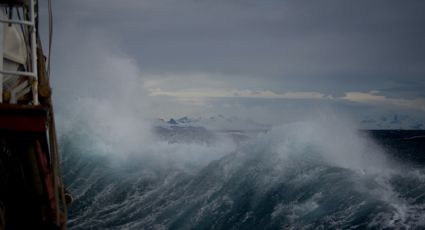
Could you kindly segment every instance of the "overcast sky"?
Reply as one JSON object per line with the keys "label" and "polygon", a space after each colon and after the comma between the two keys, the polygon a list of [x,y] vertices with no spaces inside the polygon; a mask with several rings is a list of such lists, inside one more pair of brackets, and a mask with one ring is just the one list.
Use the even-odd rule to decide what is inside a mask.
{"label": "overcast sky", "polygon": [[[138,92],[125,95],[126,102],[148,104],[152,116],[168,118],[175,116],[204,116],[221,114],[265,121],[269,123],[278,120],[293,120],[300,115],[327,108],[354,115],[358,118],[392,113],[407,114],[425,120],[425,0],[375,0],[331,0],[309,1],[261,0],[74,0],[70,1],[54,1],[53,76],[54,90],[57,101],[77,100],[80,96],[105,98],[125,92]],[[46,28],[41,28],[41,32],[45,34]]]}

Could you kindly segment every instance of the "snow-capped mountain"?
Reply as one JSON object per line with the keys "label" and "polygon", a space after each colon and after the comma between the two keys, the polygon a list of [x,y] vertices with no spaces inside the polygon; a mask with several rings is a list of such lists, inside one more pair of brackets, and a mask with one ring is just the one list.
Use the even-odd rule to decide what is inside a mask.
{"label": "snow-capped mountain", "polygon": [[169,142],[170,143],[203,143],[210,144],[216,142],[216,141],[230,138],[234,143],[239,144],[258,134],[259,133],[267,131],[271,127],[266,125],[260,124],[253,121],[234,118],[227,118],[221,115],[216,116],[212,116],[208,118],[194,118],[184,117],[176,119],[170,118],[168,121],[161,119],[155,124],[153,130],[160,138]]}
{"label": "snow-capped mountain", "polygon": [[161,125],[174,126],[178,126],[182,127],[187,126],[200,127],[204,127],[209,130],[222,131],[261,131],[269,129],[270,127],[269,125],[261,124],[260,123],[245,119],[241,119],[233,117],[226,117],[222,115],[218,115],[216,116],[212,116],[208,118],[204,118],[200,117],[198,118],[194,118],[184,117],[176,119],[172,118],[167,121],[162,120]]}
{"label": "snow-capped mountain", "polygon": [[416,130],[421,129],[425,129],[425,123],[424,121],[405,114],[390,114],[388,115],[383,115],[374,117],[370,116],[365,117],[361,122],[362,127],[366,129],[414,129]]}

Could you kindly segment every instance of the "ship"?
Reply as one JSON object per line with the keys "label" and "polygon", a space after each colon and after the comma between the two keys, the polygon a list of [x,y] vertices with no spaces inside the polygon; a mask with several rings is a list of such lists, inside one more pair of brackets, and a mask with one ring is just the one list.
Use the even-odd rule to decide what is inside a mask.
{"label": "ship", "polygon": [[52,27],[52,14],[51,1],[48,0],[49,42],[48,57],[44,55],[38,27],[39,23],[39,2],[35,0],[0,0],[0,162],[0,230],[9,229],[66,229],[67,215],[67,206],[72,199],[65,189],[60,171],[60,164],[52,98],[52,90],[50,84],[50,58]]}

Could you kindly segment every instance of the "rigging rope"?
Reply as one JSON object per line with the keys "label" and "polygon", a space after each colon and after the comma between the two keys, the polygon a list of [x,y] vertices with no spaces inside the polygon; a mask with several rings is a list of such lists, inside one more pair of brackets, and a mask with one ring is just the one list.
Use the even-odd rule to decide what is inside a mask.
{"label": "rigging rope", "polygon": [[53,30],[53,20],[52,9],[51,0],[48,0],[48,15],[49,27],[49,31],[48,52],[47,74],[50,79],[50,75],[51,57],[52,42]]}

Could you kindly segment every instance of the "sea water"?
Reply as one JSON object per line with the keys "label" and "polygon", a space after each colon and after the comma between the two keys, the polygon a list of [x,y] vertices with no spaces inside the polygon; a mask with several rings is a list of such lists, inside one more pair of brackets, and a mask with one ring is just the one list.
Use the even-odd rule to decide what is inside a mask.
{"label": "sea water", "polygon": [[81,120],[61,129],[60,139],[62,158],[62,170],[67,188],[75,197],[75,201],[69,208],[69,228],[74,229],[321,229],[364,228],[385,229],[392,228],[416,229],[425,228],[425,132],[392,130],[380,131],[359,130],[345,122],[323,119],[304,121],[282,125],[256,132],[239,131],[237,138],[227,132],[210,130],[203,127],[179,126],[155,124],[131,125],[124,119],[124,123],[118,122],[101,123],[92,126]]}

